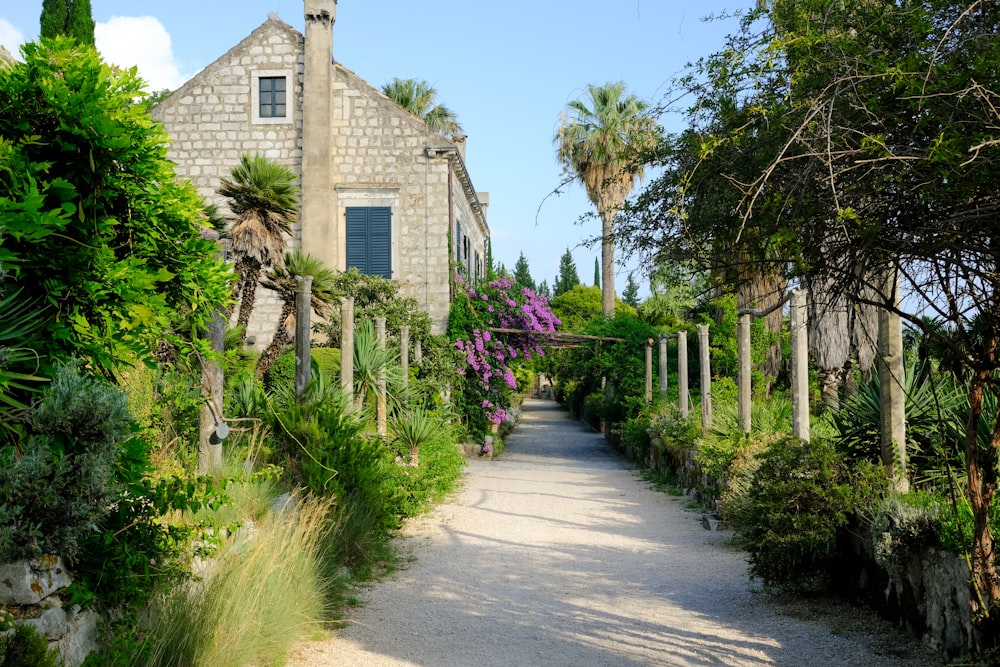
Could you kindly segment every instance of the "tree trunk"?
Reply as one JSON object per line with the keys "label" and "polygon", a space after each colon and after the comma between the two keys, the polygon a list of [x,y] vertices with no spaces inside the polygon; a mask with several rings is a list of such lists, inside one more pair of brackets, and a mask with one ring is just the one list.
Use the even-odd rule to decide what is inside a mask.
{"label": "tree trunk", "polygon": [[247,333],[246,329],[254,307],[255,296],[260,274],[260,268],[258,264],[253,266],[248,266],[243,281],[243,288],[240,302],[239,313],[237,321],[237,326],[243,327],[242,337],[245,342]]}
{"label": "tree trunk", "polygon": [[230,297],[230,301],[225,310],[225,318],[227,322],[231,319],[232,314],[239,303],[239,300],[242,292],[244,281],[237,270],[237,279],[234,281]]}
{"label": "tree trunk", "polygon": [[840,402],[840,385],[850,353],[850,332],[847,307],[844,299],[837,290],[835,283],[829,279],[818,278],[810,281],[809,322],[809,346],[817,365],[823,405],[835,412],[839,410]]}
{"label": "tree trunk", "polygon": [[[855,303],[849,311],[849,315],[851,335],[851,345],[856,355],[857,368],[864,382],[870,382],[873,377],[873,370],[877,355],[878,307],[868,303]],[[875,300],[875,292],[869,287],[861,287],[861,296],[870,301]]]}
{"label": "tree trunk", "polygon": [[[743,263],[739,270],[737,294],[738,308],[750,308],[765,310],[784,298],[785,279],[779,273],[761,273],[759,268],[749,263]],[[781,347],[779,343],[769,346],[762,370],[769,380],[775,378],[780,371],[782,360]],[[783,310],[779,308],[764,317],[766,330],[772,334],[779,334],[784,324]]]}
{"label": "tree trunk", "polygon": [[616,213],[612,210],[602,213],[602,264],[601,268],[602,272],[602,312],[604,316],[610,318],[614,316],[615,308],[614,252],[613,221]]}
{"label": "tree trunk", "polygon": [[277,329],[271,342],[261,355],[255,369],[255,375],[259,380],[268,372],[289,341],[290,321],[295,308],[296,301],[293,295],[292,298],[284,301]]}
{"label": "tree trunk", "polygon": [[[989,444],[985,447],[979,447],[978,429],[983,407],[983,395],[992,375],[989,370],[979,370],[974,374],[970,388],[970,411],[967,423],[964,447],[968,480],[968,494],[974,520],[974,531],[971,568],[973,592],[972,611],[978,629],[976,641],[980,648],[987,648],[987,644],[995,641],[992,630],[998,626],[997,611],[994,606],[1000,599],[1000,583],[994,559],[995,540],[989,525],[990,507],[996,492],[997,482],[998,448],[1000,441],[1000,415],[993,415],[994,423]],[[998,340],[994,335],[989,348],[989,356],[995,359]]]}

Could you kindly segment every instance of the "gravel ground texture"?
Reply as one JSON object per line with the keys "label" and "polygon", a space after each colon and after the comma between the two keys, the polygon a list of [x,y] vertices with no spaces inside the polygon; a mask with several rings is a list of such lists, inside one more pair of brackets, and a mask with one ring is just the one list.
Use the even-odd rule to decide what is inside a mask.
{"label": "gravel ground texture", "polygon": [[460,489],[430,513],[408,523],[399,539],[404,567],[359,592],[362,604],[350,611],[348,625],[329,638],[300,644],[289,664],[293,667],[345,666],[368,667],[570,667],[652,665],[699,667],[708,665],[813,667],[925,667],[944,664],[940,656],[867,610],[840,601],[787,599],[765,594],[748,579],[745,554],[731,545],[732,533],[703,529],[700,512],[689,508],[689,500],[657,491],[603,439],[571,419],[556,403],[529,399],[523,405],[523,421],[497,460],[470,460]]}

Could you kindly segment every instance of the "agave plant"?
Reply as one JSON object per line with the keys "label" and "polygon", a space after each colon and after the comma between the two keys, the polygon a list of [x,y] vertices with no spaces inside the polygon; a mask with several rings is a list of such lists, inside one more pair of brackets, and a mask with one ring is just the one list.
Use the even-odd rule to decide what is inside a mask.
{"label": "agave plant", "polygon": [[393,415],[389,421],[389,431],[391,435],[391,442],[395,448],[395,453],[403,457],[411,456],[427,443],[432,442],[441,436],[442,430],[446,426],[438,416],[423,407],[419,406]]}
{"label": "agave plant", "polygon": [[[941,463],[941,444],[942,440],[950,440],[965,430],[960,418],[963,394],[953,383],[941,381],[941,376],[929,376],[912,367],[905,374],[904,386],[907,429],[907,448],[910,452],[911,468],[918,472],[924,472]],[[855,395],[843,405],[841,411],[832,417],[839,434],[836,445],[853,458],[880,461],[881,403],[877,371],[871,381],[861,385]],[[954,442],[962,441],[959,436]]]}
{"label": "agave plant", "polygon": [[374,405],[380,374],[384,373],[386,381],[387,405],[390,414],[396,414],[403,410],[415,393],[412,389],[404,385],[398,350],[393,346],[380,347],[372,322],[361,323],[355,332],[354,367],[354,383],[355,395],[362,407]]}

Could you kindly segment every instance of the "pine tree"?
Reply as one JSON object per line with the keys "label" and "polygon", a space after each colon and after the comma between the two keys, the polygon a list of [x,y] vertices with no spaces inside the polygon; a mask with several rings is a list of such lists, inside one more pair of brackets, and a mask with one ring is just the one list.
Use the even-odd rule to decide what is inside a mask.
{"label": "pine tree", "polygon": [[594,283],[593,283],[595,287],[601,287],[600,262],[600,258],[595,258],[594,277]]}
{"label": "pine tree", "polygon": [[568,248],[560,259],[559,270],[553,289],[553,297],[558,296],[567,292],[580,283],[580,281],[572,254]]}
{"label": "pine tree", "polygon": [[533,279],[531,276],[527,259],[526,259],[522,251],[515,265],[514,272],[514,281],[516,286],[520,288],[527,288],[536,291],[536,287]]}
{"label": "pine tree", "polygon": [[638,307],[640,303],[638,297],[639,285],[634,279],[633,275],[630,273],[628,276],[626,286],[621,299],[627,304],[633,307]]}
{"label": "pine tree", "polygon": [[546,280],[542,280],[538,285],[536,293],[537,295],[544,296],[548,299],[552,298],[551,290]]}

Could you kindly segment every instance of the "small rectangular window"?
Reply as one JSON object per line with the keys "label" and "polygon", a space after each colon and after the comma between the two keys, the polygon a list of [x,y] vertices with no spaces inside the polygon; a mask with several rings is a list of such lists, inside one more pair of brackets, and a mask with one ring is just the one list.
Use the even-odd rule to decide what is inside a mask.
{"label": "small rectangular window", "polygon": [[277,118],[286,116],[286,77],[259,77],[259,118]]}

